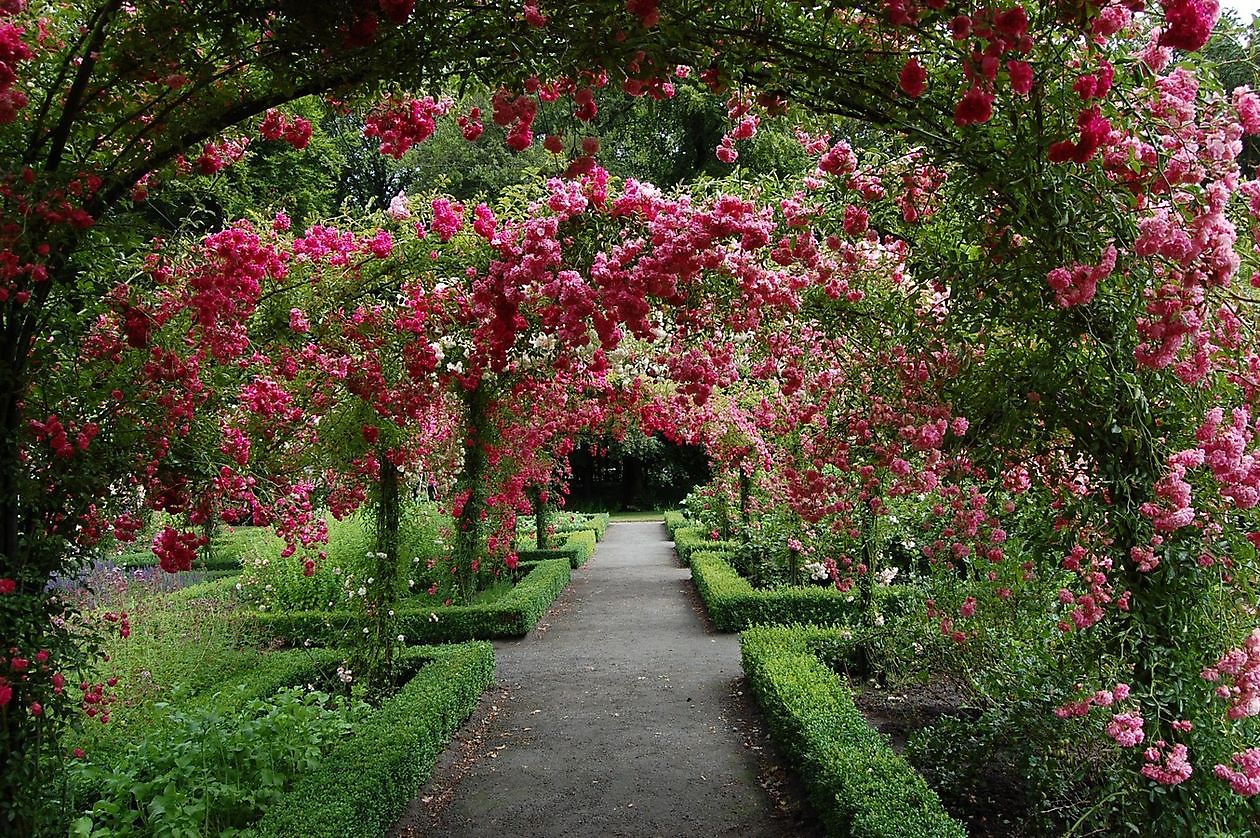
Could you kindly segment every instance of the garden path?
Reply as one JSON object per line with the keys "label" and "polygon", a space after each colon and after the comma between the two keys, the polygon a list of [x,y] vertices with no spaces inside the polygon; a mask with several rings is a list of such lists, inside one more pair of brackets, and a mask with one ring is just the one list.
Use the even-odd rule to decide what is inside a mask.
{"label": "garden path", "polygon": [[786,776],[744,691],[737,635],[714,633],[695,596],[688,569],[680,567],[662,523],[613,523],[592,558],[536,630],[522,640],[495,643],[499,681],[483,698],[478,710],[440,759],[433,776],[394,831],[396,838],[419,836],[761,836],[813,835],[817,829],[799,802],[799,790]]}

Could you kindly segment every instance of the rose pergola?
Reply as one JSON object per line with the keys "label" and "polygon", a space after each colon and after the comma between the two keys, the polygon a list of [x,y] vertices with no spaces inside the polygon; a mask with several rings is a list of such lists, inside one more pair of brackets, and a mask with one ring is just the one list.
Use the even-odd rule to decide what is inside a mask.
{"label": "rose pergola", "polygon": [[[1255,630],[1258,369],[1254,246],[1260,183],[1239,164],[1246,136],[1260,133],[1260,96],[1222,89],[1196,58],[1220,16],[1214,0],[1045,4],[544,2],[519,4],[114,2],[51,4],[0,1],[0,633],[9,652],[0,668],[1,771],[7,801],[28,798],[40,772],[30,754],[100,690],[76,690],[79,657],[49,579],[73,573],[103,540],[131,541],[154,510],[187,523],[162,527],[151,544],[166,570],[187,569],[214,520],[275,526],[297,561],[318,562],[325,510],[377,509],[382,575],[394,563],[400,482],[419,469],[444,474],[457,527],[453,564],[468,586],[481,563],[508,562],[515,519],[554,478],[578,433],[634,424],[704,444],[743,502],[789,512],[798,549],[818,558],[841,589],[868,584],[883,569],[878,534],[893,510],[913,509],[931,566],[973,586],[944,590],[921,616],[954,644],[982,643],[986,615],[1037,622],[1061,661],[1042,709],[1131,750],[1116,807],[1162,825],[1193,804],[1220,812],[1220,825],[1246,821],[1260,786],[1260,659]],[[585,140],[526,207],[467,206],[439,194],[396,200],[387,213],[295,229],[283,214],[165,243],[119,237],[159,189],[220,173],[266,142],[306,147],[313,126],[290,106],[314,95],[361,119],[365,135],[393,158],[444,130],[481,144],[489,122],[517,152],[534,146],[539,111],[562,109]],[[727,165],[764,126],[792,123],[809,165],[789,182],[724,182],[676,192],[607,177],[594,134],[606,91],[665,98],[692,84],[725,102],[730,128],[714,152]],[[486,114],[437,93],[475,82],[495,91]],[[875,149],[840,135],[855,125],[884,139]]]}

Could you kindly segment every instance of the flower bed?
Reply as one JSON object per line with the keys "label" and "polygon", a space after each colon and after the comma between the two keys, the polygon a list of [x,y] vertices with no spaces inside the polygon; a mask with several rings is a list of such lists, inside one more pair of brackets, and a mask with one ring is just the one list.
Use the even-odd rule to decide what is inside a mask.
{"label": "flower bed", "polygon": [[383,836],[428,777],[437,758],[456,729],[468,717],[482,692],[492,683],[495,669],[493,650],[489,643],[469,643],[448,647],[422,647],[416,652],[431,656],[431,661],[395,695],[356,729],[355,736],[336,747],[316,770],[305,775],[285,797],[270,808],[258,826],[259,836],[330,836]]}
{"label": "flower bed", "polygon": [[597,543],[605,538],[610,518],[609,513],[595,513],[586,515],[576,515],[573,519],[558,521],[554,528],[557,535],[576,532],[589,531],[594,532]]}
{"label": "flower bed", "polygon": [[[77,770],[72,795],[83,815],[74,826],[80,834],[95,834],[95,829],[186,834],[191,825],[239,828],[262,816],[258,835],[381,836],[427,777],[438,754],[494,678],[494,652],[487,642],[454,646],[406,648],[397,659],[407,679],[399,691],[374,709],[360,702],[333,711],[326,695],[292,688],[339,681],[332,674],[345,655],[337,650],[243,654],[247,664],[225,686],[172,692],[161,713],[148,720],[141,730],[121,731],[92,752],[90,761]],[[183,789],[180,779],[194,784]]]}
{"label": "flower bed", "polygon": [[849,686],[814,654],[811,646],[821,640],[844,641],[835,629],[791,627],[762,627],[749,630],[741,636],[742,663],[754,695],[767,718],[777,743],[796,765],[829,835],[857,838],[963,838],[966,830],[945,812],[938,797],[919,773],[892,751],[884,737],[870,727],[856,707]]}
{"label": "flower bed", "polygon": [[[460,606],[411,606],[404,599],[396,608],[395,629],[408,643],[425,642],[431,643],[524,636],[529,632],[569,583],[571,576],[569,559],[547,559],[533,564],[522,562],[521,567],[527,571],[522,579],[505,595],[489,603]],[[261,612],[249,616],[264,636],[286,645],[338,646],[364,631],[366,619],[359,613],[337,610],[308,610],[284,612]]]}

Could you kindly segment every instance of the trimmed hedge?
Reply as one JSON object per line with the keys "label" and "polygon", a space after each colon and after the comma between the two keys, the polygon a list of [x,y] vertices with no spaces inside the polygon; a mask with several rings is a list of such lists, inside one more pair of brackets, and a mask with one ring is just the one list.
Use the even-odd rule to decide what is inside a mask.
{"label": "trimmed hedge", "polygon": [[690,525],[685,513],[675,510],[673,511],[666,511],[664,514],[664,523],[669,533],[671,540],[676,540],[676,531]]}
{"label": "trimmed hedge", "polygon": [[[410,643],[434,643],[524,636],[531,631],[571,579],[570,561],[563,559],[550,559],[537,562],[508,595],[489,603],[466,606],[422,607],[409,606],[405,600],[396,607],[395,628]],[[352,611],[319,611],[263,612],[251,616],[264,636],[288,645],[338,646],[346,643],[352,635],[361,634],[365,625],[364,618]]]}
{"label": "trimmed hedge", "polygon": [[[240,571],[242,566],[240,555],[227,555],[216,553],[208,559],[204,559],[199,556],[193,561],[191,569],[195,571]],[[138,551],[125,554],[119,558],[117,565],[127,571],[140,570],[157,567],[159,562],[157,556],[150,552],[144,553]]]}
{"label": "trimmed hedge", "polygon": [[674,534],[675,549],[683,565],[690,566],[693,556],[699,552],[705,552],[717,554],[733,554],[740,548],[734,542],[709,539],[708,533],[698,528],[692,527],[683,527],[676,530]]}
{"label": "trimmed hedge", "polygon": [[495,667],[493,650],[489,643],[480,642],[427,650],[433,660],[356,730],[356,735],[335,747],[318,769],[301,777],[293,789],[267,811],[257,828],[258,836],[323,836],[382,836],[389,830],[428,777],[437,758],[456,729],[469,716],[483,691],[493,682]]}
{"label": "trimmed hedge", "polygon": [[[840,592],[833,587],[792,587],[773,589],[756,589],[731,566],[723,555],[702,550],[691,556],[692,579],[716,627],[721,631],[740,631],[754,625],[829,624],[844,622],[861,606],[855,595]],[[885,615],[896,615],[902,608],[904,594],[895,588],[879,588],[875,594]]]}
{"label": "trimmed hedge", "polygon": [[595,513],[586,515],[585,519],[571,523],[557,525],[555,529],[557,534],[586,531],[593,531],[597,541],[602,541],[605,537],[610,518],[609,513]]}
{"label": "trimmed hedge", "polygon": [[766,716],[775,739],[801,773],[812,803],[824,822],[828,835],[846,838],[966,838],[965,828],[946,813],[939,799],[921,775],[892,750],[884,736],[870,727],[855,705],[850,687],[811,652],[811,645],[821,640],[841,637],[835,629],[788,627],[764,627],[749,630],[741,636],[742,663],[753,693]]}
{"label": "trimmed hedge", "polygon": [[587,529],[570,532],[564,535],[563,543],[558,547],[546,550],[529,549],[517,551],[518,559],[523,562],[535,562],[550,559],[564,559],[569,562],[572,569],[576,569],[584,565],[593,555],[596,544],[596,533],[592,530]]}

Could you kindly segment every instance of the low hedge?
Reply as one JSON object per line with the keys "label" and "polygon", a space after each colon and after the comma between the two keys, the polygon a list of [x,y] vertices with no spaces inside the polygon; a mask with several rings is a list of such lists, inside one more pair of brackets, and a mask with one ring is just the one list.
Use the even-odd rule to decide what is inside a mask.
{"label": "low hedge", "polygon": [[[239,555],[229,555],[217,553],[208,558],[197,557],[192,564],[192,571],[240,571],[242,564]],[[157,567],[159,562],[157,556],[150,552],[142,552],[136,551],[120,556],[117,563],[119,567],[129,571],[140,570]]]}
{"label": "low hedge", "polygon": [[564,559],[569,562],[572,569],[576,569],[584,565],[593,555],[596,544],[596,533],[591,530],[580,530],[564,534],[562,542],[558,547],[545,550],[531,549],[517,550],[518,559],[523,562],[535,562],[548,559]]}
{"label": "low hedge", "polygon": [[433,659],[392,698],[358,728],[354,736],[335,747],[316,771],[304,775],[287,795],[271,807],[256,828],[258,836],[330,836],[384,836],[427,779],[439,754],[461,723],[469,716],[483,691],[493,682],[495,667],[493,648],[485,641],[426,650]]}
{"label": "low hedge", "polygon": [[[533,628],[571,580],[570,560],[549,559],[537,562],[508,594],[490,603],[465,606],[421,607],[409,606],[405,600],[396,607],[395,630],[410,643],[435,643],[525,636]],[[346,643],[352,635],[362,634],[365,626],[364,616],[351,611],[317,611],[263,612],[251,616],[264,636],[287,645],[339,646]]]}
{"label": "low hedge", "polygon": [[558,524],[555,529],[557,534],[586,531],[587,530],[594,532],[597,541],[602,541],[605,537],[610,518],[609,513],[595,513],[586,515],[584,520]]}
{"label": "low hedge", "polygon": [[801,773],[811,800],[824,823],[828,835],[849,838],[966,838],[965,828],[945,812],[938,797],[920,774],[893,751],[884,736],[871,728],[855,705],[850,687],[811,652],[811,645],[823,639],[836,639],[840,633],[834,629],[790,627],[763,627],[749,630],[741,636],[742,664],[754,695],[769,723],[773,736]]}
{"label": "low hedge", "polygon": [[[841,592],[832,587],[789,587],[773,589],[757,589],[731,566],[724,555],[706,551],[694,553],[691,558],[692,577],[715,626],[722,631],[740,631],[754,625],[815,624],[831,624],[843,622],[855,614],[860,605],[855,594]],[[876,595],[881,612],[888,616],[895,616],[904,609],[906,594],[896,588],[877,588]]]}
{"label": "low hedge", "polygon": [[732,554],[738,550],[739,546],[734,542],[711,539],[708,533],[698,528],[692,527],[683,527],[676,530],[674,534],[675,549],[683,565],[690,566],[693,555],[699,552],[706,552],[720,554]]}
{"label": "low hedge", "polygon": [[675,510],[664,512],[664,523],[669,533],[671,540],[675,540],[677,530],[681,529],[690,525],[689,521],[684,513],[680,511]]}

